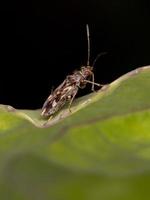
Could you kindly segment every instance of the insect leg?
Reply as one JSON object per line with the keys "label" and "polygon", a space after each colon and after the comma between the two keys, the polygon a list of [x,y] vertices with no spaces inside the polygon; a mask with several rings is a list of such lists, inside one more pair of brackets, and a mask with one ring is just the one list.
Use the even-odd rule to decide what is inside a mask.
{"label": "insect leg", "polygon": [[[105,85],[97,83],[96,83],[92,81],[86,80],[84,80],[84,82],[91,83],[93,85],[91,86],[96,85],[100,87]],[[93,86],[92,88],[93,90]]]}
{"label": "insect leg", "polygon": [[94,78],[94,73],[92,71],[92,82],[87,80],[86,81],[87,83],[91,83],[92,85],[92,86],[91,90],[94,91],[96,91],[94,89],[94,85],[96,85],[100,87],[105,85],[103,84],[95,83]]}
{"label": "insect leg", "polygon": [[69,110],[71,113],[71,106],[74,99],[78,91],[78,86],[73,92],[72,98],[71,99],[69,103]]}
{"label": "insect leg", "polygon": [[94,73],[92,71],[92,83],[93,81],[91,90],[94,91],[94,83],[93,85],[94,81]]}
{"label": "insect leg", "polygon": [[47,121],[42,125],[45,126],[50,122],[53,117],[54,116],[50,116]]}

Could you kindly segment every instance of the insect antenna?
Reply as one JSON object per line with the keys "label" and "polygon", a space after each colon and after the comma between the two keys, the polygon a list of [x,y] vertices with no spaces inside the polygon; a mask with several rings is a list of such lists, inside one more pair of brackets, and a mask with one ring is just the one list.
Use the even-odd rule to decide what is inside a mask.
{"label": "insect antenna", "polygon": [[96,57],[93,62],[92,67],[94,67],[98,59],[102,56],[107,54],[107,52],[103,52],[99,53]]}
{"label": "insect antenna", "polygon": [[87,66],[91,65],[90,64],[90,36],[88,23],[86,26],[87,36],[88,50],[87,54],[88,53],[87,57],[88,55],[87,60]]}
{"label": "insect antenna", "polygon": [[[86,24],[87,39],[88,46],[88,50],[87,55],[88,53],[87,57],[88,55],[87,60],[87,66],[90,66],[90,56],[91,52],[89,51],[91,51],[90,38],[89,26],[90,25]],[[102,52],[100,53],[96,56],[96,57],[93,62],[92,67],[94,67],[98,59],[102,56],[108,53],[106,52]]]}

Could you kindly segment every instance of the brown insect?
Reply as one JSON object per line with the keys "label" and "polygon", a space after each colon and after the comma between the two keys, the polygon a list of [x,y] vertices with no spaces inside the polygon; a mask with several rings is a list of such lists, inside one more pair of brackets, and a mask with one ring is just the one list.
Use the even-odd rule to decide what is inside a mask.
{"label": "brown insect", "polygon": [[[87,83],[93,84],[92,85],[92,91],[94,91],[94,85],[101,86],[103,85],[94,82],[94,78],[93,67],[98,58],[103,54],[105,54],[106,53],[99,54],[95,60],[92,66],[90,66],[90,41],[89,36],[90,38],[89,32],[89,28],[87,24],[86,26],[87,33],[88,49],[88,55],[87,64],[86,66],[82,66],[80,70],[75,71],[73,74],[67,76],[65,80],[53,91],[52,91],[50,95],[45,102],[42,108],[41,116],[44,117],[49,117],[56,113],[58,111],[69,101],[69,109],[71,112],[71,105],[80,87],[81,89],[85,88]],[[93,79],[90,81],[91,77]]]}

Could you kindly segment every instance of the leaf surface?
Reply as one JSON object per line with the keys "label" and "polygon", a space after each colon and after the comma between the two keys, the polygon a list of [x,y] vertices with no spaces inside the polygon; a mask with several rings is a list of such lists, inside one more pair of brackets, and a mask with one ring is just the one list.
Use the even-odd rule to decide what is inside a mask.
{"label": "leaf surface", "polygon": [[147,199],[150,195],[149,189],[150,185],[150,66],[139,68],[121,77],[112,83],[105,86],[99,91],[75,100],[72,106],[72,113],[69,112],[67,106],[48,121],[40,117],[40,110],[17,110],[10,106],[4,105],[0,105],[0,193],[1,199],[24,200],[36,199],[53,200],[97,200],[102,199],[104,200]]}

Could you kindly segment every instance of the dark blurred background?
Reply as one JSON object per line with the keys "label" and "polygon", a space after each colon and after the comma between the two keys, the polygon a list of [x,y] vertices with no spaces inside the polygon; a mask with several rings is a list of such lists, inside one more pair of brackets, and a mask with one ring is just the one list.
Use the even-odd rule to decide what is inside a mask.
{"label": "dark blurred background", "polygon": [[[107,52],[107,54],[99,59],[96,64],[94,70],[96,82],[109,83],[125,73],[139,67],[150,64],[150,1],[140,0],[73,0],[48,1],[48,0],[24,0],[20,1],[6,2],[0,8],[1,22],[0,47],[1,51],[0,58],[0,103],[12,105],[17,108],[24,108],[33,109],[40,108],[49,94],[52,87],[57,87],[68,74],[86,64],[87,56],[86,24],[88,23],[90,28],[91,42],[91,63],[100,52]],[[80,91],[79,96],[91,91],[89,86],[86,90]]]}

